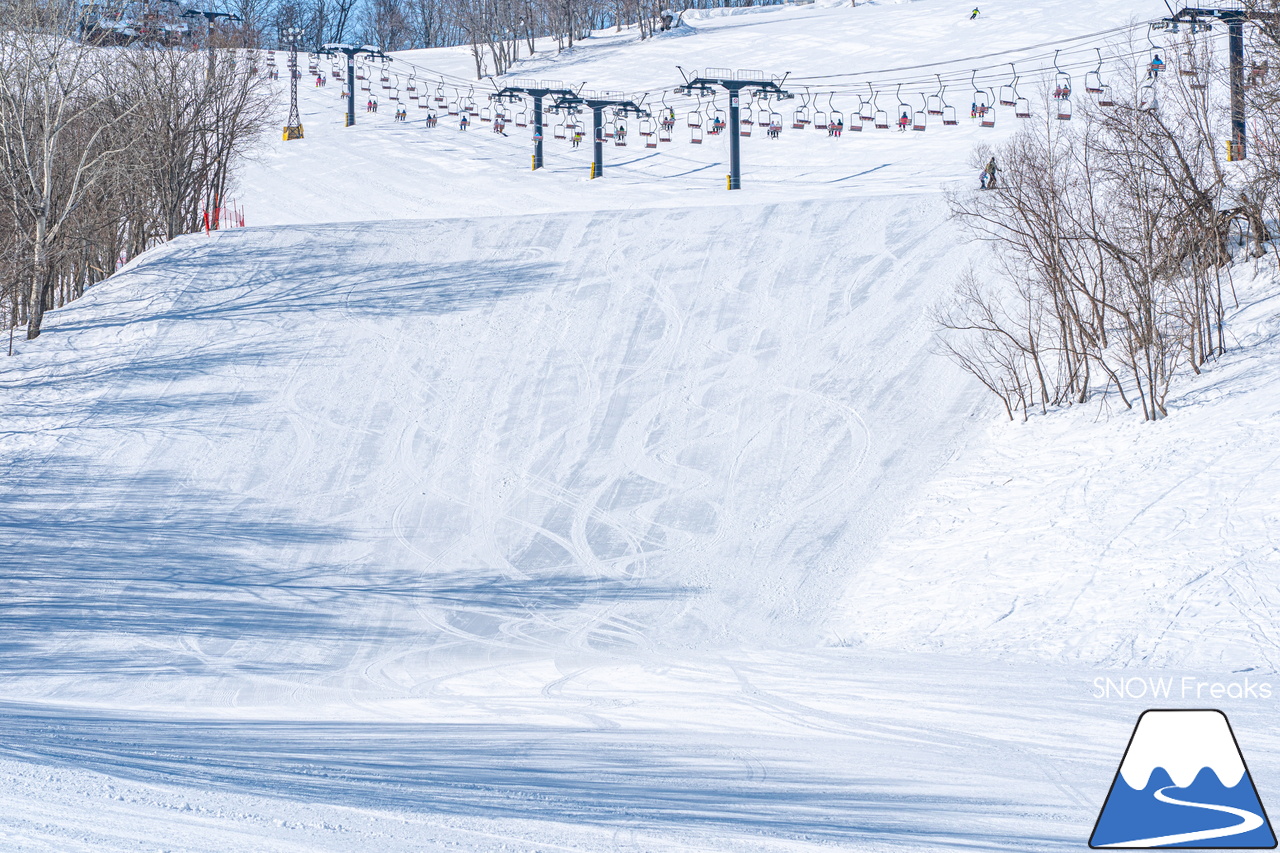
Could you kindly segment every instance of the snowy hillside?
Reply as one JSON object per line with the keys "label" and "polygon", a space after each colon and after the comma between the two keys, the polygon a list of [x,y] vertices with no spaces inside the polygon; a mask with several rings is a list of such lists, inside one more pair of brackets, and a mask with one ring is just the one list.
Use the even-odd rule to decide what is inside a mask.
{"label": "snowy hillside", "polygon": [[[0,362],[5,398],[0,732],[0,850],[559,850],[1077,850],[1084,845],[1144,698],[1098,699],[1096,677],[1184,675],[1208,682],[1276,672],[1277,539],[1277,303],[1271,259],[1235,268],[1234,350],[1172,395],[1173,417],[1156,424],[1089,406],[1009,425],[978,384],[938,353],[930,314],[966,266],[984,269],[984,249],[949,221],[943,190],[972,181],[972,145],[1006,137],[1013,122],[829,137],[812,129],[744,140],[744,191],[725,192],[726,143],[608,146],[604,178],[588,180],[589,148],[547,139],[547,169],[529,171],[529,133],[393,122],[388,106],[344,129],[338,88],[302,80],[303,141],[266,140],[236,190],[250,227],[181,238],[154,250],[46,321],[46,333]],[[992,2],[975,22],[954,2],[921,1],[690,12],[679,31],[639,44],[631,33],[599,35],[561,56],[545,50],[511,72],[636,91],[677,85],[677,64],[791,71],[798,89],[894,77],[887,69],[993,54],[1024,64],[1027,94],[1044,95],[1046,45],[1165,13],[1154,4]],[[1263,799],[1280,781],[1270,705],[1223,698]],[[467,75],[465,49],[399,55],[402,66]]]}

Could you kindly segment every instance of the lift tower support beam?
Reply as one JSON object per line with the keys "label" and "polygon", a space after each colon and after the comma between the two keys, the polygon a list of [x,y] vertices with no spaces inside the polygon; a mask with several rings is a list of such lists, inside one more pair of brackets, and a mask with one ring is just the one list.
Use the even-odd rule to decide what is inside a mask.
{"label": "lift tower support beam", "polygon": [[602,176],[604,170],[603,151],[603,110],[611,107],[615,115],[620,116],[648,117],[649,113],[643,106],[643,98],[638,102],[618,92],[594,91],[579,90],[575,95],[557,98],[556,107],[587,107],[593,111],[593,161],[591,177],[596,178]]}
{"label": "lift tower support beam", "polygon": [[1255,19],[1278,20],[1276,13],[1250,11],[1245,3],[1237,3],[1227,7],[1185,7],[1162,21],[1166,28],[1176,29],[1179,25],[1190,24],[1193,33],[1199,29],[1210,29],[1209,21],[1216,20],[1226,23],[1228,31],[1229,78],[1231,99],[1231,160],[1242,160],[1247,158],[1247,130],[1245,96],[1243,26],[1248,20]]}
{"label": "lift tower support beam", "polygon": [[685,79],[684,86],[676,89],[675,94],[713,94],[715,89],[723,89],[729,94],[730,171],[727,177],[727,189],[734,190],[741,189],[740,128],[740,99],[742,91],[770,95],[785,99],[793,96],[781,87],[788,75],[784,75],[780,78],[771,77],[759,71],[709,68],[700,73],[696,71],[689,73],[678,67]]}
{"label": "lift tower support beam", "polygon": [[380,49],[371,45],[356,46],[344,44],[333,43],[323,45],[323,52],[329,55],[344,54],[347,59],[347,104],[346,127],[355,126],[355,59],[357,55],[363,54],[389,62],[392,58],[383,53]]}
{"label": "lift tower support beam", "polygon": [[534,147],[532,165],[533,171],[544,167],[543,143],[545,135],[543,121],[543,98],[549,96],[559,98],[576,96],[576,92],[564,84],[557,81],[517,80],[502,88],[492,97],[498,100],[515,101],[522,95],[529,95],[533,101]]}

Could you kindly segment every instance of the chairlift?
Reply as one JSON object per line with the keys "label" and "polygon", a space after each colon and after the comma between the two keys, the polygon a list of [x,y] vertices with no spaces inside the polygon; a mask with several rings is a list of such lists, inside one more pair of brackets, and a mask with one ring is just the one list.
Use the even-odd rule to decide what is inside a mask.
{"label": "chairlift", "polygon": [[928,96],[921,94],[923,104],[921,108],[914,112],[912,127],[912,131],[924,132],[927,127],[927,112]]}
{"label": "chairlift", "polygon": [[1024,97],[1019,97],[1015,103],[1014,109],[1015,117],[1021,119],[1027,119],[1031,118],[1031,109],[1029,99]]}
{"label": "chairlift", "polygon": [[613,123],[613,136],[616,147],[626,147],[626,142],[627,130],[625,121],[619,120]]}
{"label": "chairlift", "polygon": [[976,85],[976,71],[971,72],[971,83],[973,87],[973,93],[971,103],[971,118],[980,118],[984,119],[992,111],[994,106],[988,95],[987,90],[980,88]]}
{"label": "chairlift", "polygon": [[418,102],[419,109],[428,109],[430,106],[429,99],[424,93]]}
{"label": "chairlift", "polygon": [[911,120],[910,117],[914,111],[913,107],[905,102],[902,97],[901,92],[902,84],[898,84],[897,93],[898,105],[895,114],[900,129],[904,129]]}
{"label": "chairlift", "polygon": [[614,120],[609,119],[604,122],[601,131],[603,139],[613,139],[615,135],[616,124]]}
{"label": "chairlift", "polygon": [[814,129],[826,130],[828,126],[829,117],[827,112],[822,110],[818,110],[814,113],[813,120]]}
{"label": "chairlift", "polygon": [[710,132],[713,136],[719,134],[723,128],[727,126],[727,114],[725,110],[717,106],[713,96],[712,103],[712,111]]}
{"label": "chairlift", "polygon": [[739,123],[739,135],[745,137],[750,137],[754,123],[752,117],[752,109],[749,103],[740,108]]}
{"label": "chairlift", "polygon": [[1018,99],[1017,89],[1016,88],[1018,77],[1014,64],[1010,63],[1012,73],[1013,77],[1010,83],[1003,85],[1000,89],[998,101],[1000,105],[1008,107],[1014,107]]}
{"label": "chairlift", "polygon": [[943,113],[944,97],[944,84],[942,83],[940,75],[935,75],[939,83],[939,91],[927,97],[925,106],[927,114],[940,117]]}
{"label": "chairlift", "polygon": [[517,113],[515,119],[515,125],[519,128],[523,128],[528,126],[528,112],[522,101],[521,109]]}
{"label": "chairlift", "polygon": [[1072,116],[1072,103],[1069,97],[1063,97],[1056,100],[1056,120],[1065,121],[1071,120]]}
{"label": "chairlift", "polygon": [[672,142],[672,126],[666,122],[660,122],[658,128],[658,134],[657,138],[659,142],[668,143]]}
{"label": "chairlift", "polygon": [[694,144],[702,144],[703,140],[703,117],[700,111],[696,110],[689,112],[687,122],[690,132],[690,141]]}
{"label": "chairlift", "polygon": [[553,138],[562,140],[567,138],[567,130],[566,125],[563,120],[553,126]]}
{"label": "chairlift", "polygon": [[1056,50],[1054,59],[1055,73],[1055,87],[1053,93],[1053,98],[1060,103],[1064,101],[1068,102],[1066,119],[1070,118],[1070,111],[1069,103],[1072,92],[1072,84],[1071,77],[1058,66],[1057,59],[1058,52]]}
{"label": "chairlift", "polygon": [[1151,112],[1157,111],[1159,107],[1157,91],[1154,85],[1154,81],[1149,81],[1139,88],[1137,95],[1137,101],[1138,109],[1142,111]]}
{"label": "chairlift", "polygon": [[638,132],[641,137],[648,138],[654,136],[655,126],[653,119],[647,115],[641,118]]}
{"label": "chairlift", "polygon": [[875,109],[872,104],[874,97],[874,90],[871,91],[871,100],[866,99],[859,95],[858,119],[859,121],[859,127],[863,123],[870,123],[874,121]]}
{"label": "chairlift", "polygon": [[995,121],[996,115],[994,105],[995,98],[994,91],[989,89],[987,93],[989,97],[988,103],[993,104],[981,115],[980,126],[986,128],[991,128],[995,126]]}
{"label": "chairlift", "polygon": [[794,110],[792,119],[793,123],[793,129],[804,129],[807,124],[811,122],[811,115],[808,107],[810,96],[807,90],[806,90],[802,104]]}
{"label": "chairlift", "polygon": [[768,128],[771,123],[772,112],[767,100],[761,97],[756,110],[756,122],[759,127]]}
{"label": "chairlift", "polygon": [[942,117],[942,122],[944,126],[954,126],[958,125],[958,118],[955,107],[944,103]]}
{"label": "chairlift", "polygon": [[455,90],[453,99],[449,100],[447,106],[447,114],[451,116],[456,116],[460,114],[461,110],[461,103],[459,93]]}
{"label": "chairlift", "polygon": [[1098,102],[1099,106],[1106,107],[1111,107],[1115,106],[1114,96],[1113,95],[1111,85],[1104,84],[1102,91],[1099,95]]}
{"label": "chairlift", "polygon": [[1101,77],[1102,61],[1100,48],[1095,48],[1098,54],[1098,65],[1096,69],[1086,73],[1084,83],[1085,91],[1091,94],[1102,94],[1104,85]]}
{"label": "chairlift", "polygon": [[445,103],[447,99],[446,98],[443,91],[443,82],[437,86],[435,94],[435,99],[436,103]]}
{"label": "chairlift", "polygon": [[481,109],[479,118],[483,122],[491,122],[493,118],[493,108],[487,105]]}
{"label": "chairlift", "polygon": [[[837,128],[841,133],[845,128],[844,113],[834,108],[834,93],[829,93],[828,110],[828,126]],[[856,126],[857,130],[861,131],[861,125],[859,122]]]}
{"label": "chairlift", "polygon": [[415,76],[411,73],[406,83],[405,87],[407,92],[416,92],[416,80]]}

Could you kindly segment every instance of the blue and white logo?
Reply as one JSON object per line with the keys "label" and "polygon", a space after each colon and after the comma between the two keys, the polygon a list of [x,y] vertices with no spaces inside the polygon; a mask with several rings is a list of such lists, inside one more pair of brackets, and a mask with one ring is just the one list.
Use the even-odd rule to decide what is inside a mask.
{"label": "blue and white logo", "polygon": [[1278,844],[1226,716],[1218,710],[1147,710],[1139,718],[1090,840],[1090,848],[1156,848],[1273,849]]}

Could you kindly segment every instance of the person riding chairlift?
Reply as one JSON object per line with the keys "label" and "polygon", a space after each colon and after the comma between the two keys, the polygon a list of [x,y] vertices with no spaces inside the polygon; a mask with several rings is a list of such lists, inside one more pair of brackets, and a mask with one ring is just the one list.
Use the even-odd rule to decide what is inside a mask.
{"label": "person riding chairlift", "polygon": [[910,117],[905,111],[898,120],[899,130],[904,131],[910,123]]}
{"label": "person riding chairlift", "polygon": [[1149,79],[1156,79],[1161,71],[1164,69],[1164,63],[1159,54],[1156,54],[1152,60],[1149,67],[1148,76]]}

